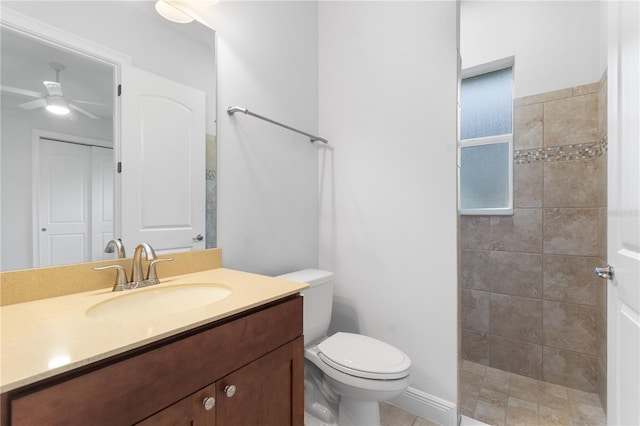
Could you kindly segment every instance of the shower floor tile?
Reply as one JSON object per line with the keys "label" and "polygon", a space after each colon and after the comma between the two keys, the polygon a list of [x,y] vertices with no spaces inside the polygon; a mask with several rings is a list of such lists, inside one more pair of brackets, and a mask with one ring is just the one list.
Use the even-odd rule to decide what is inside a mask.
{"label": "shower floor tile", "polygon": [[462,414],[490,425],[513,426],[517,425],[536,426],[556,425],[569,426],[606,426],[606,416],[597,395],[511,373],[465,360],[461,369],[461,398],[460,405]]}

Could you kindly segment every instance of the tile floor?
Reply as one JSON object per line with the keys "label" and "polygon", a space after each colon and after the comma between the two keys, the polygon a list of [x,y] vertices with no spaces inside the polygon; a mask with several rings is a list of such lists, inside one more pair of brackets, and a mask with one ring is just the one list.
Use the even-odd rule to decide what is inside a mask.
{"label": "tile floor", "polygon": [[461,370],[461,396],[460,409],[462,414],[491,425],[509,426],[514,425],[532,426],[541,425],[594,426],[606,425],[606,417],[597,395],[545,382],[464,360]]}
{"label": "tile floor", "polygon": [[419,417],[392,405],[383,402],[380,405],[381,426],[438,426],[437,424],[423,418]]}

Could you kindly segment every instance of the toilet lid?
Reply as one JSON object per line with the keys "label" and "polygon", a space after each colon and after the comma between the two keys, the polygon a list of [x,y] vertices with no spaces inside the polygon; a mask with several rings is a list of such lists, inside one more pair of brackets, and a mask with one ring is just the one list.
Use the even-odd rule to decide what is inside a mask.
{"label": "toilet lid", "polygon": [[338,370],[357,377],[386,380],[404,378],[409,374],[410,360],[408,356],[393,346],[370,337],[357,334],[339,332],[318,344],[319,356],[325,363]]}

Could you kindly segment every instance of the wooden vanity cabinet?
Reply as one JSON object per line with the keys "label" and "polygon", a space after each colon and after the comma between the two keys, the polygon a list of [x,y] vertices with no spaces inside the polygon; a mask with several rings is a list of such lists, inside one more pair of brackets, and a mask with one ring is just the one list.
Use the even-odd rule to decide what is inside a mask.
{"label": "wooden vanity cabinet", "polygon": [[[69,372],[43,382],[2,394],[2,426],[19,425],[149,425],[295,426],[304,424],[304,382],[302,319],[302,297],[293,296],[264,307],[184,333],[79,370]],[[210,410],[205,409],[205,398],[215,397],[215,403]]]}
{"label": "wooden vanity cabinet", "polygon": [[236,426],[293,426],[302,424],[298,419],[304,414],[295,411],[300,407],[294,407],[292,396],[296,386],[293,375],[293,364],[300,349],[297,340],[281,347],[233,373],[178,402],[137,424],[139,426],[196,426],[213,425]]}

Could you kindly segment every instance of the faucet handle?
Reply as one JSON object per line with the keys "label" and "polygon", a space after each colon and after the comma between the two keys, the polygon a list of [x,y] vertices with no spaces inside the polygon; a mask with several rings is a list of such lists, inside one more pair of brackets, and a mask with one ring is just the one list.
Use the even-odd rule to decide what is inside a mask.
{"label": "faucet handle", "polygon": [[97,267],[93,267],[94,270],[116,269],[117,270],[115,282],[112,291],[119,291],[124,290],[128,288],[128,284],[126,276],[126,272],[125,268],[120,265],[107,265],[109,266]]}
{"label": "faucet handle", "polygon": [[147,275],[147,279],[150,283],[151,284],[155,284],[159,283],[159,279],[157,275],[156,266],[157,263],[162,262],[169,261],[173,261],[173,258],[160,258],[162,259],[157,259],[153,260],[149,263]]}

